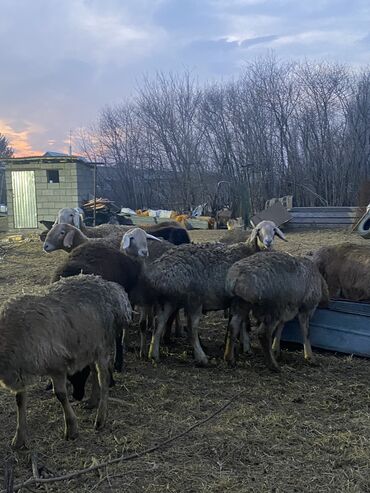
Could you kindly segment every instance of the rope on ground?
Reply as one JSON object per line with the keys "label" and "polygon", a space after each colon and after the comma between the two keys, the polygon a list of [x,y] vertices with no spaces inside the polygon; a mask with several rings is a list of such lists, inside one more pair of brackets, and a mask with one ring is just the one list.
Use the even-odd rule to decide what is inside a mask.
{"label": "rope on ground", "polygon": [[[174,442],[188,434],[193,430],[205,424],[210,421],[226,409],[245,392],[245,388],[232,397],[221,407],[208,417],[196,423],[182,432],[154,446],[148,448],[140,452],[127,455],[123,455],[117,458],[113,459],[70,473],[64,475],[47,478],[41,478],[33,477],[14,486],[14,492],[18,491],[22,488],[26,488],[33,485],[46,484],[74,479],[82,475],[87,474],[105,467],[122,462],[134,460],[149,454]],[[0,493],[6,493],[6,490],[2,490]]]}

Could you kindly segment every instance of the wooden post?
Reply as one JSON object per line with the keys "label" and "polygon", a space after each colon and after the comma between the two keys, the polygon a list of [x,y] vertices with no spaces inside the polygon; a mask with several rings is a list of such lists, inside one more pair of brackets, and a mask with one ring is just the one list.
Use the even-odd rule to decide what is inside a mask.
{"label": "wooden post", "polygon": [[95,228],[96,224],[96,182],[97,166],[95,161],[94,166],[93,180],[94,196],[94,200],[93,219],[93,225]]}

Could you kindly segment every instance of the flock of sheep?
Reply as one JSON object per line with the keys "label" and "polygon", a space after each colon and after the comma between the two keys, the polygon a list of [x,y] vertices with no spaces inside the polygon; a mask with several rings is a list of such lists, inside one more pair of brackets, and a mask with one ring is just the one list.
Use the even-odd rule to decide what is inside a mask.
{"label": "flock of sheep", "polygon": [[[313,359],[309,336],[309,321],[317,306],[327,304],[330,297],[341,297],[359,301],[370,300],[370,249],[365,245],[346,244],[321,248],[310,256],[303,257],[272,251],[275,237],[287,241],[281,230],[272,222],[264,221],[257,225],[246,242],[231,244],[226,242],[191,244],[188,232],[177,223],[171,221],[143,229],[116,225],[86,227],[76,210],[67,208],[60,211],[55,223],[46,236],[43,249],[49,253],[62,248],[69,254],[53,274],[51,283],[36,294],[18,296],[7,301],[0,311],[0,383],[15,393],[17,406],[17,428],[12,444],[15,448],[26,446],[26,388],[38,375],[51,377],[55,395],[62,405],[65,419],[65,438],[70,439],[78,435],[77,420],[68,398],[66,380],[72,382],[74,398],[83,399],[86,380],[90,376],[92,383],[88,406],[97,408],[95,429],[103,428],[107,414],[108,389],[113,381],[112,370],[121,371],[123,366],[125,333],[132,323],[133,309],[140,314],[140,356],[159,362],[161,340],[168,336],[175,322],[177,335],[182,333],[180,312],[186,317],[187,335],[191,340],[197,365],[207,365],[208,359],[199,339],[199,325],[202,315],[210,311],[224,310],[229,318],[226,330],[224,358],[230,365],[235,364],[236,345],[244,352],[250,352],[249,335],[253,318],[268,366],[277,372],[281,335],[285,322],[298,317],[304,343],[304,358]],[[147,348],[147,330],[152,332],[150,347]]]}

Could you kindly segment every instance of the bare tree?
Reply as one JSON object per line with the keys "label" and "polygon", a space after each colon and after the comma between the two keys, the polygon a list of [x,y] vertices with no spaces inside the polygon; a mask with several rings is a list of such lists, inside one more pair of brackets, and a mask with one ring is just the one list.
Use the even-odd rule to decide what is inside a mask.
{"label": "bare tree", "polygon": [[246,65],[239,77],[232,82],[206,85],[202,88],[190,73],[176,75],[159,73],[154,79],[144,79],[138,90],[136,99],[131,102],[103,109],[98,122],[82,135],[83,151],[91,158],[105,163],[105,185],[109,185],[108,192],[130,207],[163,207],[187,210],[204,201],[211,203],[214,210],[226,203],[232,207],[235,214],[239,214],[243,203],[255,210],[261,209],[266,199],[292,193],[298,206],[355,204],[361,184],[370,178],[370,76],[368,70],[358,74],[339,64],[306,62],[294,63],[281,61],[270,55]]}

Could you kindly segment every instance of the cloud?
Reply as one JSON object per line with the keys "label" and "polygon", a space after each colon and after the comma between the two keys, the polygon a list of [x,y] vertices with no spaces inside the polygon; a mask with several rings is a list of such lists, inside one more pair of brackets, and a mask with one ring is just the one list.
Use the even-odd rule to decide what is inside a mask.
{"label": "cloud", "polygon": [[44,152],[34,149],[31,143],[31,138],[34,133],[38,131],[37,126],[33,126],[32,124],[26,124],[22,130],[16,130],[7,122],[0,120],[0,133],[6,136],[15,152],[16,157],[36,155],[40,155]]}
{"label": "cloud", "polygon": [[130,98],[144,73],[149,75],[157,70],[174,71],[189,67],[203,80],[225,78],[237,75],[243,63],[273,48],[278,56],[286,58],[322,58],[355,64],[367,63],[369,56],[370,5],[363,0],[320,0],[301,2],[294,0],[156,0],[31,0],[1,0],[0,43],[2,47],[0,90],[0,119],[17,143],[18,152],[44,152],[49,146],[56,150],[63,150],[70,129],[87,126],[97,117],[100,107]]}
{"label": "cloud", "polygon": [[275,41],[279,39],[279,35],[269,35],[265,36],[261,36],[253,38],[246,39],[240,42],[241,47],[247,47],[252,46],[258,44],[264,44],[269,43],[273,41]]}

